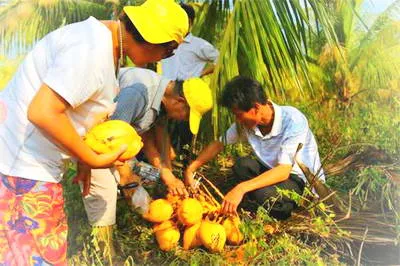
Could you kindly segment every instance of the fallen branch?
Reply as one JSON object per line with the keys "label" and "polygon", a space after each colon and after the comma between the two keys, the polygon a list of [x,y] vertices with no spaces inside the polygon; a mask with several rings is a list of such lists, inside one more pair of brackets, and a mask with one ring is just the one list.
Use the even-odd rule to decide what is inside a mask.
{"label": "fallen branch", "polygon": [[363,247],[368,231],[368,226],[367,226],[365,231],[364,234],[363,239],[360,245],[360,249],[358,255],[357,265],[360,266],[361,264],[361,256]]}

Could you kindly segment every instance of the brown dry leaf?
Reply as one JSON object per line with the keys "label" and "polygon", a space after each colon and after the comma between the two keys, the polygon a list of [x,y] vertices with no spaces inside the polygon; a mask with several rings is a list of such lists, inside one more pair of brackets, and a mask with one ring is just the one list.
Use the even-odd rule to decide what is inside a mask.
{"label": "brown dry leaf", "polygon": [[245,265],[245,244],[244,244],[235,249],[233,249],[224,253],[224,256],[226,260],[226,264],[229,265]]}
{"label": "brown dry leaf", "polygon": [[267,224],[265,225],[264,226],[264,232],[268,234],[272,234],[271,235],[275,233],[277,230],[277,228],[272,225],[268,224]]}

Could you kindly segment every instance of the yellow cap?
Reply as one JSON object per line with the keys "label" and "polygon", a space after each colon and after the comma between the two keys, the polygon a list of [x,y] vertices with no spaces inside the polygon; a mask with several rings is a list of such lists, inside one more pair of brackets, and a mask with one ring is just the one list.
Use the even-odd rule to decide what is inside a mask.
{"label": "yellow cap", "polygon": [[173,0],[148,0],[140,6],[125,6],[123,9],[125,13],[129,18],[142,36],[147,42],[155,44],[164,43],[174,41],[181,43],[188,32],[189,26],[189,21],[186,12]]}
{"label": "yellow cap", "polygon": [[190,108],[190,117],[189,119],[190,129],[193,134],[197,134],[199,129],[200,122],[203,114],[212,109],[213,103],[212,94],[211,90],[207,84],[203,80],[199,78],[191,78],[183,82],[183,90],[184,96]]}

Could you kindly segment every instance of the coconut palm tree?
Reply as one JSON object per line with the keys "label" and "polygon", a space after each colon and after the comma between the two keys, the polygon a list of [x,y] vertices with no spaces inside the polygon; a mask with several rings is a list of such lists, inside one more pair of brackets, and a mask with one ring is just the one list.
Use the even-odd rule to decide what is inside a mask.
{"label": "coconut palm tree", "polygon": [[[254,78],[263,84],[270,98],[280,100],[284,99],[290,89],[296,91],[300,96],[306,92],[310,93],[312,89],[308,72],[309,43],[316,37],[321,36],[334,46],[335,38],[332,24],[328,19],[326,6],[322,5],[319,1],[246,0],[228,1],[211,1],[206,1],[200,5],[197,23],[194,28],[194,33],[215,43],[220,47],[220,58],[212,77],[211,84],[217,99],[221,89],[228,80],[237,75],[246,75]],[[219,108],[215,105],[212,112],[213,136],[217,137],[219,132],[227,127],[230,121],[227,111]],[[320,25],[318,31],[314,25]]]}
{"label": "coconut palm tree", "polygon": [[398,88],[400,61],[400,0],[394,2],[382,13],[375,20],[371,26],[367,26],[360,14],[360,9],[364,1],[337,0],[326,2],[327,7],[332,10],[331,15],[339,45],[334,47],[330,44],[324,43],[317,48],[318,62],[325,74],[327,84],[331,89],[331,94],[337,94],[342,102],[348,103],[350,99],[362,92],[373,89]]}

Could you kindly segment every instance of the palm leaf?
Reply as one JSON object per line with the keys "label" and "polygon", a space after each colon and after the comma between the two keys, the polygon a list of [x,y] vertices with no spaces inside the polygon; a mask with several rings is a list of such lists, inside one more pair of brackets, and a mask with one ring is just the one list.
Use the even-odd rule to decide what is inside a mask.
{"label": "palm leaf", "polygon": [[15,0],[10,2],[0,10],[0,46],[3,54],[22,53],[31,47],[30,46],[49,32],[63,25],[83,20],[90,16],[94,16],[100,19],[109,19],[111,14],[110,9],[111,5],[104,5],[104,1],[100,2],[84,0],[66,0],[38,1],[36,0],[22,1]]}
{"label": "palm leaf", "polygon": [[354,68],[358,61],[363,55],[364,51],[372,44],[376,41],[381,31],[390,30],[389,28],[393,27],[392,30],[393,38],[392,38],[395,42],[399,43],[399,38],[398,33],[395,29],[396,25],[393,24],[393,20],[399,17],[400,13],[400,0],[398,0],[393,3],[382,13],[379,16],[375,21],[373,25],[369,28],[367,32],[364,36],[360,41],[355,53],[350,62],[350,69]]}
{"label": "palm leaf", "polygon": [[[262,83],[270,97],[275,100],[280,100],[284,99],[289,89],[294,88],[303,95],[305,91],[312,92],[312,88],[309,81],[307,57],[310,32],[314,35],[319,34],[314,29],[314,18],[321,26],[321,32],[327,40],[334,42],[333,27],[329,20],[324,6],[317,1],[307,1],[309,8],[307,12],[299,1],[285,1],[279,0],[261,1],[239,0],[234,2],[234,8],[228,13],[230,14],[220,46],[220,52],[221,56],[211,81],[211,85],[215,92],[215,97],[218,98],[221,90],[227,81],[239,74],[252,77]],[[225,111],[215,106],[212,113],[214,138],[222,130],[226,129],[231,120],[227,119],[228,115]]]}

